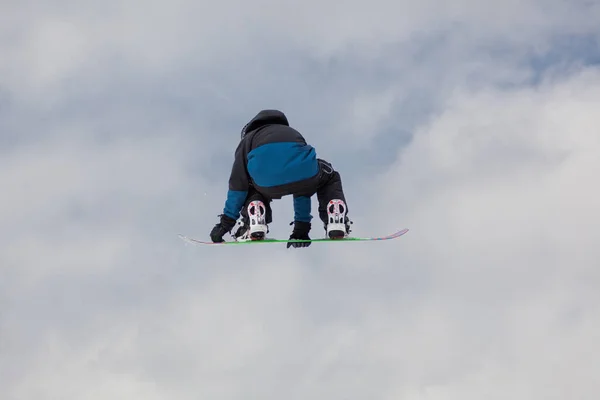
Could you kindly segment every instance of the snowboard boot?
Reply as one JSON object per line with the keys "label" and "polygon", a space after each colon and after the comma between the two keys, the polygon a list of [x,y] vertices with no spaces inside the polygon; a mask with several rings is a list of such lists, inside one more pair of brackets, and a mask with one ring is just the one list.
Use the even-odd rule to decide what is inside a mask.
{"label": "snowboard boot", "polygon": [[328,220],[325,226],[327,237],[331,239],[342,239],[348,236],[351,231],[350,226],[351,222],[346,215],[347,208],[345,203],[343,200],[335,199],[328,202],[327,211]]}
{"label": "snowboard boot", "polygon": [[269,231],[266,222],[266,209],[264,204],[261,200],[251,201],[247,208],[247,212],[248,216],[243,216],[238,220],[237,229],[233,235],[234,239],[237,241],[264,240]]}

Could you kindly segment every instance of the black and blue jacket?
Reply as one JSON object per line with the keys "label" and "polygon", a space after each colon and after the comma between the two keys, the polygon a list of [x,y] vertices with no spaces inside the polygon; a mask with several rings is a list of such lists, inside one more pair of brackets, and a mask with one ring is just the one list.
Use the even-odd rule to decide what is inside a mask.
{"label": "black and blue jacket", "polygon": [[284,113],[277,110],[262,110],[242,129],[242,138],[235,152],[235,157],[229,181],[229,188],[223,214],[237,220],[251,187],[269,199],[276,199],[289,194],[294,195],[294,220],[310,222],[312,218],[311,213],[311,196],[316,190],[319,172],[319,164],[315,149],[307,143],[301,134],[290,126]]}

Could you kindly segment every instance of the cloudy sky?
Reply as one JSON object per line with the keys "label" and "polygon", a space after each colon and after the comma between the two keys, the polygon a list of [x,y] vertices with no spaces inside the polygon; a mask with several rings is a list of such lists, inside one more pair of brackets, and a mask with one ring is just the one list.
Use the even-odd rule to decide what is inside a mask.
{"label": "cloudy sky", "polygon": [[[600,390],[600,184],[600,3],[596,0],[445,1],[274,1],[17,1],[0,3],[0,391],[2,400],[381,399],[387,400],[596,399]],[[321,244],[296,250],[281,246],[187,247],[177,236],[178,232],[205,239],[223,208],[230,168],[241,127],[262,108],[279,108],[342,176],[357,236],[378,235],[409,227],[410,233],[392,242]],[[274,202],[273,236],[288,237],[293,214],[291,198]],[[316,218],[312,236],[324,232]]]}

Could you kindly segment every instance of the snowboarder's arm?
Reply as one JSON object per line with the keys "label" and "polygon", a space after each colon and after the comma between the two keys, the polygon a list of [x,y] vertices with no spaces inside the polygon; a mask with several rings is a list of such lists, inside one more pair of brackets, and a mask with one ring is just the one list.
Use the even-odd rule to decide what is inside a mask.
{"label": "snowboarder's arm", "polygon": [[311,211],[311,198],[307,196],[293,196],[294,208],[294,221],[310,222],[312,218]]}
{"label": "snowboarder's arm", "polygon": [[249,182],[246,164],[246,158],[242,141],[236,150],[234,162],[233,164],[229,181],[229,189],[227,194],[227,198],[224,209],[224,214],[234,219],[238,218],[241,209],[246,199],[249,187]]}

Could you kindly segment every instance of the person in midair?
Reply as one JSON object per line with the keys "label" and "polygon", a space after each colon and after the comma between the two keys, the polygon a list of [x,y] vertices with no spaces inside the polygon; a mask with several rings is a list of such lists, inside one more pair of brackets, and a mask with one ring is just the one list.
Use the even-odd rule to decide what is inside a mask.
{"label": "person in midair", "polygon": [[[278,110],[267,109],[261,111],[242,128],[240,142],[237,147],[229,180],[229,185],[223,213],[219,215],[221,221],[216,224],[210,233],[212,242],[222,242],[225,234],[232,231],[237,222],[238,228],[232,235],[236,240],[263,240],[268,232],[268,224],[272,223],[271,201],[287,195],[293,195],[294,219],[294,227],[289,239],[310,240],[309,234],[311,229],[311,197],[316,193],[319,205],[318,212],[327,236],[331,239],[340,239],[348,236],[351,222],[348,218],[348,211],[340,174],[326,161],[317,157],[315,148],[308,144],[300,132],[291,127],[285,114]],[[288,242],[287,247],[308,247],[311,242]]]}

